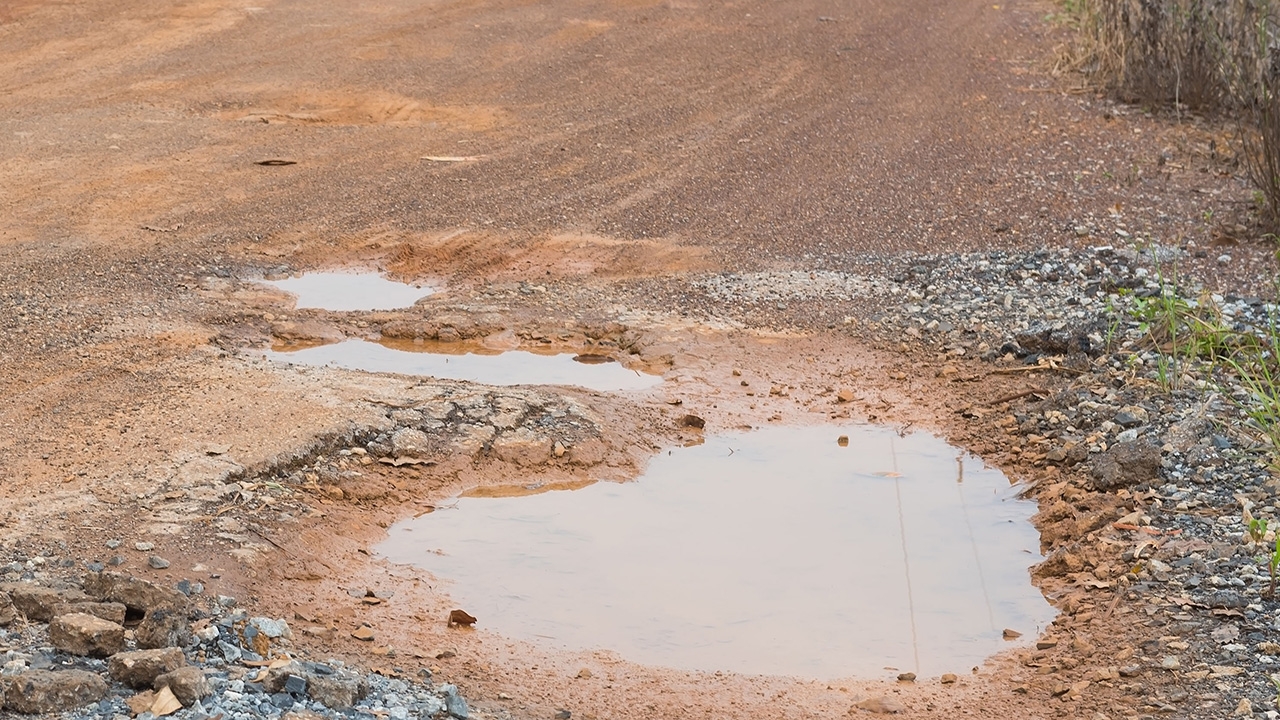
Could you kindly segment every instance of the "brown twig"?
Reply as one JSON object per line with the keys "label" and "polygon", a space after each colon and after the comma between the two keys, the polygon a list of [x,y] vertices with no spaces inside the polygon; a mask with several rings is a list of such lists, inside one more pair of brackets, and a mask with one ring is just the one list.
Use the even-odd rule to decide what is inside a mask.
{"label": "brown twig", "polygon": [[987,404],[991,406],[999,405],[1033,395],[1044,397],[1048,397],[1048,391],[1038,388],[1034,388],[1000,398],[992,401]]}

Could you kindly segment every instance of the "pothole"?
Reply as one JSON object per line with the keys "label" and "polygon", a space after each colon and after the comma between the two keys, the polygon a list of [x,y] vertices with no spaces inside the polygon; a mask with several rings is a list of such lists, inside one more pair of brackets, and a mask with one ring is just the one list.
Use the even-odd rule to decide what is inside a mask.
{"label": "pothole", "polygon": [[488,350],[471,343],[421,343],[389,341],[377,342],[354,339],[336,343],[286,351],[268,350],[268,358],[294,364],[314,366],[331,366],[362,371],[427,376],[440,379],[462,380],[500,386],[525,385],[568,385],[603,391],[619,391],[645,389],[661,382],[661,377],[627,368],[611,356],[600,354],[545,354],[516,350],[500,351]]}
{"label": "pothole", "polygon": [[411,307],[419,300],[436,292],[434,287],[396,282],[374,272],[312,272],[280,280],[268,280],[264,282],[297,297],[296,309],[319,309],[333,311],[365,311],[388,310]]}
{"label": "pothole", "polygon": [[447,590],[459,605],[480,618],[480,628],[571,650],[606,648],[636,662],[691,670],[775,674],[829,679],[910,671],[927,675],[964,671],[1011,644],[1003,637],[1006,627],[1034,639],[1056,613],[1030,581],[1029,568],[1041,560],[1038,534],[1029,521],[1036,504],[1018,498],[1005,475],[931,435],[862,427],[779,427],[710,437],[700,446],[673,448],[658,456],[636,482],[476,491],[392,527],[379,552],[393,562],[416,565],[449,582]]}

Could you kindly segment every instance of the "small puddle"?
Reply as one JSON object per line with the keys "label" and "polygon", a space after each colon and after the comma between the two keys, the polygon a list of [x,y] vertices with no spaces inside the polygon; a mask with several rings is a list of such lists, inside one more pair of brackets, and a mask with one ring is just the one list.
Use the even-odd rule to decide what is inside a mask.
{"label": "small puddle", "polygon": [[333,311],[364,311],[387,310],[411,307],[418,300],[434,293],[434,288],[397,282],[371,272],[348,273],[342,272],[312,272],[291,278],[264,282],[297,297],[296,309],[312,308]]}
{"label": "small puddle", "polygon": [[393,525],[379,552],[393,562],[417,565],[446,580],[458,606],[479,617],[479,627],[569,649],[606,648],[636,662],[692,670],[717,670],[823,678],[879,677],[905,670],[929,675],[964,672],[1005,647],[1003,628],[1019,630],[1029,642],[1056,614],[1030,580],[1028,569],[1040,560],[1038,534],[1029,521],[1036,504],[1018,499],[1006,476],[932,435],[861,426],[845,428],[778,428],[709,437],[701,446],[674,448],[654,458],[643,477],[627,483],[600,482],[572,490],[467,493],[434,512]]}
{"label": "small puddle", "polygon": [[517,385],[568,385],[603,391],[619,391],[643,389],[661,382],[662,378],[626,368],[617,361],[602,355],[540,354],[524,351],[487,351],[472,344],[452,343],[415,344],[410,342],[389,342],[379,343],[362,340],[347,340],[342,342],[284,352],[273,350],[267,353],[268,358],[289,363],[316,366],[332,366],[357,370],[427,376],[440,379],[462,380],[502,386]]}

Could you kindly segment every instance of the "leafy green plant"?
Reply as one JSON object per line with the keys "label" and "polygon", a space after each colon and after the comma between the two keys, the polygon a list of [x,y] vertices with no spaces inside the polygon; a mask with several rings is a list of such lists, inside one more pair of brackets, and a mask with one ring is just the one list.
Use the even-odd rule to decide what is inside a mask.
{"label": "leafy green plant", "polygon": [[1262,542],[1267,531],[1267,521],[1263,519],[1255,518],[1248,519],[1247,532],[1250,538],[1253,543],[1258,543]]}

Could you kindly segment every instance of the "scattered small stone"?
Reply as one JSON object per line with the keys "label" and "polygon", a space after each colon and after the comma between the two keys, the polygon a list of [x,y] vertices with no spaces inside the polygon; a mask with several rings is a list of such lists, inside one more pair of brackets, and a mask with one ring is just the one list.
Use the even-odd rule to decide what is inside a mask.
{"label": "scattered small stone", "polygon": [[148,565],[154,569],[165,569],[169,568],[171,564],[170,561],[160,556],[153,555],[148,558]]}
{"label": "scattered small stone", "polygon": [[565,709],[559,709],[553,717],[557,720],[570,720],[572,714],[569,710]]}
{"label": "scattered small stone", "polygon": [[897,677],[898,682],[914,682],[916,679],[916,674],[913,672],[902,672]]}
{"label": "scattered small stone", "polygon": [[586,668],[581,668],[576,675],[576,679],[591,679],[593,676],[592,672]]}
{"label": "scattered small stone", "polygon": [[139,541],[134,543],[134,547],[136,551],[143,552],[148,552],[154,550],[155,546],[154,543],[143,541]]}
{"label": "scattered small stone", "polygon": [[1006,640],[1013,640],[1018,638],[1022,636],[1022,633],[1018,631],[1011,629],[1007,628],[1003,630],[1002,637]]}
{"label": "scattered small stone", "polygon": [[953,684],[957,682],[958,678],[956,674],[950,673],[944,673],[940,678],[941,684]]}
{"label": "scattered small stone", "polygon": [[376,638],[373,629],[367,625],[361,625],[351,633],[351,637],[362,641],[371,642]]}

